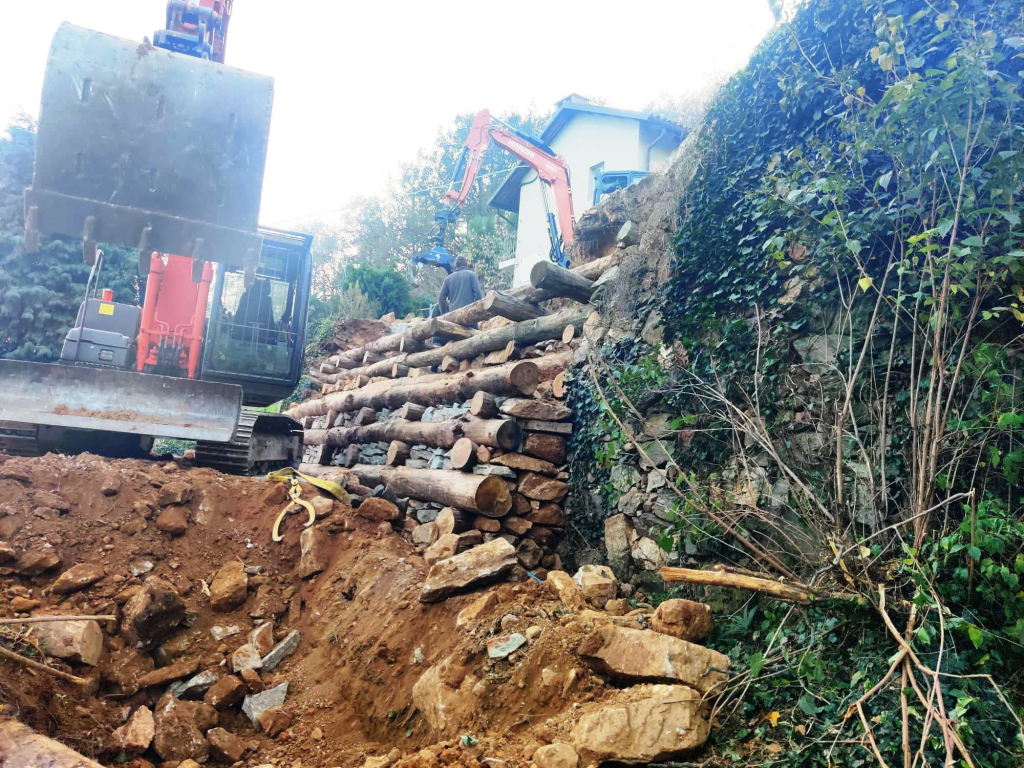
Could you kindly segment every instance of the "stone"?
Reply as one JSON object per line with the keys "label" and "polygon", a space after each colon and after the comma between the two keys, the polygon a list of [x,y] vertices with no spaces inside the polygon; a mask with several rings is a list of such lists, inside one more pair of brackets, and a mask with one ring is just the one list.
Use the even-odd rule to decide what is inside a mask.
{"label": "stone", "polygon": [[397,505],[386,499],[378,497],[370,497],[363,500],[361,504],[355,510],[357,515],[366,519],[376,522],[397,520],[401,517],[401,513]]}
{"label": "stone", "polygon": [[518,544],[516,551],[516,555],[520,564],[528,570],[532,570],[538,567],[544,555],[544,551],[539,544],[531,539],[525,539]]}
{"label": "stone", "polygon": [[185,618],[185,606],[180,596],[171,584],[155,576],[148,576],[140,589],[124,606],[121,632],[126,641],[131,644],[140,644],[147,646],[164,639],[171,630]]}
{"label": "stone", "polygon": [[647,477],[646,492],[651,493],[660,489],[666,486],[667,482],[665,471],[661,469],[653,469]]}
{"label": "stone", "polygon": [[484,535],[482,531],[475,529],[471,529],[457,535],[459,536],[458,552],[461,552],[484,543]]}
{"label": "stone", "polygon": [[560,570],[552,570],[547,573],[546,583],[558,599],[567,607],[574,610],[584,610],[588,608],[586,600],[571,576]]}
{"label": "stone", "polygon": [[249,719],[254,726],[259,727],[259,717],[267,710],[283,706],[287,697],[288,683],[286,682],[262,692],[246,696],[242,704],[242,711]]}
{"label": "stone", "polygon": [[149,654],[140,652],[133,647],[113,651],[103,663],[101,669],[102,678],[117,687],[118,693],[130,695],[139,690],[135,682],[138,678],[154,669],[154,661]]}
{"label": "stone", "polygon": [[231,655],[228,660],[228,665],[231,671],[238,673],[246,669],[260,669],[262,666],[262,657],[258,650],[249,642],[238,647]]}
{"label": "stone", "polygon": [[258,586],[254,602],[248,613],[253,619],[276,619],[287,611],[288,606],[281,597],[277,595],[268,584]]}
{"label": "stone", "polygon": [[200,704],[179,700],[166,693],[157,703],[154,714],[155,730],[153,745],[155,751],[165,761],[181,761],[191,759],[206,762],[209,752],[209,745],[200,727],[202,718],[197,710]]}
{"label": "stone", "polygon": [[37,576],[52,570],[60,566],[62,561],[59,555],[50,548],[23,553],[14,564],[14,572],[22,576]]}
{"label": "stone", "polygon": [[293,630],[282,640],[267,654],[262,658],[262,669],[266,672],[272,671],[286,658],[294,653],[299,647],[301,640],[301,636],[299,630]]}
{"label": "stone", "polygon": [[545,460],[518,453],[507,453],[491,459],[491,464],[503,466],[512,469],[520,471],[527,471],[549,475],[556,475],[559,471],[557,466]]}
{"label": "stone", "polygon": [[616,464],[610,471],[610,482],[615,490],[624,493],[640,484],[641,480],[641,476],[636,467],[624,464]]}
{"label": "stone", "polygon": [[181,505],[186,504],[192,499],[193,491],[191,487],[180,481],[175,480],[167,483],[162,486],[159,492],[157,500],[158,505],[162,507],[174,505]]}
{"label": "stone", "polygon": [[438,528],[436,522],[429,522],[415,526],[412,531],[411,536],[412,543],[416,546],[425,548],[430,546],[438,540]]}
{"label": "stone", "polygon": [[274,625],[273,621],[267,621],[253,629],[250,635],[249,643],[254,646],[259,653],[261,657],[266,656],[274,648]]}
{"label": "stone", "polygon": [[673,636],[682,640],[697,643],[704,641],[711,634],[714,624],[712,611],[710,605],[683,599],[669,599],[660,604],[649,622],[654,631]]}
{"label": "stone", "polygon": [[309,501],[313,507],[315,518],[320,519],[328,517],[333,513],[335,504],[333,500],[323,495],[318,494]]}
{"label": "stone", "polygon": [[254,669],[243,669],[241,673],[241,678],[250,692],[255,693],[261,693],[265,688],[263,681],[258,672]]}
{"label": "stone", "polygon": [[248,577],[244,569],[244,564],[237,559],[226,564],[219,570],[210,586],[210,603],[213,610],[220,612],[225,612],[233,610],[243,604],[247,598]]}
{"label": "stone", "polygon": [[179,699],[196,699],[203,698],[205,693],[221,679],[221,674],[217,671],[210,669],[197,674],[187,680],[181,680],[169,686],[167,692]]}
{"label": "stone", "polygon": [[419,597],[419,601],[427,603],[439,601],[472,586],[495,580],[509,573],[517,563],[515,548],[503,539],[497,538],[491,541],[472,548],[431,566]]}
{"label": "stone", "polygon": [[560,421],[568,419],[571,415],[570,408],[560,403],[551,403],[533,399],[508,398],[501,403],[499,409],[502,414],[518,418],[546,421]]}
{"label": "stone", "polygon": [[624,598],[617,598],[608,600],[603,609],[610,615],[619,617],[624,616],[630,611],[630,608],[628,600]]}
{"label": "stone", "polygon": [[728,680],[729,658],[719,652],[651,630],[630,629],[610,624],[595,628],[582,642],[578,652],[595,671],[625,682],[664,682],[683,683],[705,694],[714,692]]}
{"label": "stone", "polygon": [[668,555],[657,542],[648,537],[639,537],[632,543],[631,552],[633,562],[644,571],[658,571],[668,564]]}
{"label": "stone", "polygon": [[659,310],[652,310],[648,316],[641,332],[641,337],[645,342],[654,347],[659,347],[662,343],[664,339],[664,328],[662,324],[662,316]]}
{"label": "stone", "polygon": [[262,712],[258,719],[259,727],[269,738],[274,738],[286,730],[292,723],[292,716],[284,709],[280,707],[273,707]]}
{"label": "stone", "polygon": [[28,613],[41,605],[41,600],[33,599],[17,596],[17,597],[12,598],[9,604],[12,610],[16,613]]}
{"label": "stone", "polygon": [[501,529],[501,521],[496,518],[491,518],[483,516],[477,516],[473,522],[473,528],[482,532],[495,533],[499,532]]}
{"label": "stone", "polygon": [[155,733],[155,723],[152,711],[147,706],[141,706],[135,711],[124,725],[114,730],[111,737],[111,745],[114,750],[124,752],[130,756],[138,755],[148,749],[153,740]]}
{"label": "stone", "polygon": [[565,497],[568,492],[568,484],[536,473],[526,472],[520,476],[517,491],[527,498],[542,501],[558,502]]}
{"label": "stone", "polygon": [[438,562],[445,560],[457,554],[461,538],[459,534],[452,533],[448,533],[441,536],[423,552],[423,557],[425,562],[431,566]]}
{"label": "stone", "polygon": [[91,620],[46,622],[33,625],[32,635],[46,655],[94,666],[99,663],[104,647],[103,633],[98,622]]}
{"label": "stone", "polygon": [[[226,675],[213,683],[205,693],[203,701],[217,711],[221,711],[234,706],[241,702],[247,692],[247,686],[241,679],[232,675]],[[255,670],[243,670],[243,676],[246,671],[258,675]]]}
{"label": "stone", "polygon": [[105,570],[100,566],[88,563],[82,563],[71,567],[60,575],[49,587],[49,591],[54,594],[68,594],[80,590],[97,582],[105,576]]}
{"label": "stone", "polygon": [[529,432],[524,435],[521,451],[549,462],[557,466],[564,464],[566,459],[566,442],[563,438],[556,435],[534,432]]}
{"label": "stone", "polygon": [[188,529],[188,521],[182,509],[178,506],[170,506],[161,510],[155,522],[156,527],[161,531],[175,537],[184,535]]}
{"label": "stone", "polygon": [[456,654],[431,666],[420,678],[413,687],[412,695],[413,703],[420,711],[429,725],[439,733],[449,727],[461,725],[459,712],[478,710],[479,704],[474,689],[480,681],[476,676],[469,672],[464,661]]}
{"label": "stone", "polygon": [[4,541],[0,541],[0,566],[8,566],[14,564],[18,558],[17,550],[8,542]]}
{"label": "stone", "polygon": [[241,759],[246,750],[246,746],[243,741],[233,734],[223,728],[216,727],[209,730],[206,735],[210,749],[209,753],[211,758],[216,761],[228,764],[233,764]]}
{"label": "stone", "polygon": [[581,566],[574,577],[574,581],[586,599],[597,608],[603,609],[608,601],[616,598],[618,593],[618,582],[612,569],[603,565],[588,564]]}
{"label": "stone", "polygon": [[671,457],[670,453],[665,442],[659,441],[652,441],[645,443],[641,443],[640,447],[642,451],[639,458],[640,467],[644,469],[652,469],[665,465]]}
{"label": "stone", "polygon": [[511,633],[513,634],[504,635],[489,639],[486,643],[487,653],[488,657],[494,659],[503,659],[507,657],[527,642],[527,638],[522,633]]}
{"label": "stone", "polygon": [[32,501],[36,506],[55,510],[60,514],[66,514],[70,512],[71,507],[67,500],[59,493],[39,490],[32,493]]}
{"label": "stone", "polygon": [[804,367],[810,373],[824,373],[831,369],[836,363],[838,354],[841,348],[842,340],[838,334],[814,334],[793,341],[793,346],[800,357]]}
{"label": "stone", "polygon": [[466,607],[461,610],[456,619],[456,629],[461,628],[469,624],[475,623],[483,615],[495,607],[499,602],[498,597],[496,592],[490,591],[476,599]]}
{"label": "stone", "polygon": [[507,516],[501,520],[504,528],[517,536],[523,536],[534,524],[524,518],[515,516]]}
{"label": "stone", "polygon": [[619,229],[616,236],[617,246],[623,249],[640,244],[640,228],[634,221],[627,220]]}
{"label": "stone", "polygon": [[305,579],[322,572],[327,568],[330,558],[330,537],[327,531],[318,525],[303,530],[300,536],[300,558],[296,571],[300,578]]}
{"label": "stone", "polygon": [[143,688],[166,684],[194,674],[200,665],[198,659],[177,662],[154,670],[138,678],[136,684],[139,688]]}
{"label": "stone", "polygon": [[607,560],[614,571],[624,576],[630,572],[631,555],[633,543],[639,538],[630,521],[625,515],[619,514],[606,519],[604,525],[604,538]]}
{"label": "stone", "polygon": [[577,768],[579,758],[572,746],[561,742],[556,742],[551,744],[541,747],[534,752],[532,759],[538,768]]}
{"label": "stone", "polygon": [[562,527],[566,526],[566,519],[563,510],[559,505],[552,503],[545,503],[540,505],[537,509],[532,509],[525,515],[525,519],[535,525],[540,525]]}
{"label": "stone", "polygon": [[702,746],[708,737],[710,727],[706,715],[706,709],[698,692],[684,685],[644,685],[617,692],[604,703],[585,712],[572,730],[570,738],[577,753],[588,763],[617,762],[639,764],[664,761],[684,756]]}
{"label": "stone", "polygon": [[235,624],[229,625],[216,625],[210,628],[210,632],[211,636],[215,641],[220,642],[229,637],[239,634],[245,630],[242,626]]}

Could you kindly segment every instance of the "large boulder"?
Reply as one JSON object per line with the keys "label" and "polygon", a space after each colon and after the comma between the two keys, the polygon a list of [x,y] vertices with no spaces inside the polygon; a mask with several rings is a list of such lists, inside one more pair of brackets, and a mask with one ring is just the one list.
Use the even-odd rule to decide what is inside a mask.
{"label": "large boulder", "polygon": [[577,768],[579,759],[574,749],[569,744],[558,742],[538,748],[533,756],[533,761],[538,768]]}
{"label": "large boulder", "polygon": [[577,571],[574,577],[574,581],[586,599],[597,608],[604,608],[608,601],[616,598],[618,593],[618,582],[612,569],[605,565],[585,564]]}
{"label": "large boulder", "polygon": [[246,745],[241,739],[223,728],[217,727],[208,731],[207,736],[210,747],[210,755],[213,760],[229,765],[238,762],[246,751]]}
{"label": "large boulder", "polygon": [[303,530],[300,536],[300,557],[296,572],[300,578],[306,579],[324,571],[329,563],[330,557],[330,537],[327,531],[318,525]]}
{"label": "large boulder", "polygon": [[95,620],[80,620],[78,621],[44,622],[34,625],[32,634],[38,642],[42,650],[48,655],[94,666],[98,664],[102,655],[104,643],[102,630]]}
{"label": "large boulder", "polygon": [[660,604],[649,622],[653,630],[691,642],[702,642],[711,634],[714,624],[712,611],[710,605],[683,599],[669,599]]}
{"label": "large boulder", "polygon": [[604,525],[604,538],[607,557],[609,564],[615,572],[624,577],[629,574],[631,567],[631,555],[633,544],[639,537],[628,517],[624,514],[617,514],[606,519]]}
{"label": "large boulder", "polygon": [[141,589],[132,596],[124,606],[121,631],[124,638],[130,645],[149,646],[165,639],[172,629],[178,626],[185,617],[185,605],[180,596],[171,584],[155,576],[149,576],[143,584]]}
{"label": "large boulder", "polygon": [[492,581],[509,573],[517,565],[516,550],[506,539],[498,538],[491,541],[472,548],[445,560],[436,563],[431,567],[423,586],[419,599],[424,603],[437,602],[472,586]]}
{"label": "large boulder", "polygon": [[105,570],[100,566],[89,563],[82,563],[71,567],[60,575],[49,588],[50,593],[62,595],[67,594],[80,590],[97,582],[105,576]]}
{"label": "large boulder", "polygon": [[247,595],[248,577],[244,569],[244,565],[241,561],[235,560],[226,564],[219,570],[210,586],[210,600],[211,606],[215,611],[224,612],[232,611],[244,603]]}
{"label": "large boulder", "polygon": [[380,497],[370,497],[363,500],[355,510],[357,515],[361,517],[375,522],[390,521],[396,520],[401,517],[401,513],[398,507],[392,502]]}
{"label": "large boulder", "polygon": [[650,630],[631,629],[613,625],[599,626],[588,635],[580,645],[579,653],[594,670],[625,682],[676,682],[688,685],[703,693],[713,693],[728,680],[729,658],[719,652]]}
{"label": "large boulder", "polygon": [[546,577],[546,583],[560,601],[569,608],[575,610],[585,610],[588,606],[584,597],[573,579],[568,573],[558,570],[550,570]]}
{"label": "large boulder", "polygon": [[204,763],[209,753],[209,744],[204,735],[204,724],[207,730],[217,723],[215,711],[211,723],[208,711],[213,709],[204,704],[179,700],[166,693],[156,704],[154,719],[155,723],[154,748],[157,754],[165,761],[181,761],[192,759]]}
{"label": "large boulder", "polygon": [[630,763],[660,762],[683,756],[701,747],[707,739],[709,726],[701,696],[698,692],[684,685],[641,685],[619,692],[600,706],[589,710],[579,719],[570,736],[574,748],[587,763],[615,762]]}
{"label": "large boulder", "polygon": [[149,748],[155,733],[155,723],[152,711],[147,706],[140,706],[131,716],[126,724],[114,730],[111,739],[111,746],[118,751],[122,751],[131,756],[140,754]]}
{"label": "large boulder", "polygon": [[241,702],[247,692],[247,686],[241,679],[232,675],[226,675],[213,684],[206,693],[203,701],[219,711],[232,707]]}
{"label": "large boulder", "polygon": [[433,729],[440,734],[458,728],[465,718],[475,713],[478,708],[478,701],[472,690],[480,680],[472,674],[456,655],[435,664],[426,671],[414,685],[412,694],[413,702]]}
{"label": "large boulder", "polygon": [[52,570],[61,565],[61,557],[51,549],[42,549],[23,553],[18,559],[14,566],[14,571],[21,576],[37,576]]}

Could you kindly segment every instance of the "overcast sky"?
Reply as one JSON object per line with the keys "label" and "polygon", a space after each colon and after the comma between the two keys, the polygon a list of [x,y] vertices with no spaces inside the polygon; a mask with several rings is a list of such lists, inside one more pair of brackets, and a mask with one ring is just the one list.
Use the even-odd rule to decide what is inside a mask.
{"label": "overcast sky", "polygon": [[[605,100],[609,106],[636,110],[661,96],[693,92],[718,73],[738,70],[772,24],[767,0],[552,0],[497,3],[418,0],[355,2],[346,0],[236,0],[228,35],[227,64],[275,77],[275,100],[260,221],[301,228],[301,218],[340,208],[355,195],[377,192],[402,161],[412,159],[455,114],[488,108],[496,114],[511,109],[544,111],[571,92]],[[5,123],[20,110],[35,118],[50,39],[61,20],[138,41],[163,25],[165,0],[36,0],[4,3],[5,18],[0,30],[0,118]]]}

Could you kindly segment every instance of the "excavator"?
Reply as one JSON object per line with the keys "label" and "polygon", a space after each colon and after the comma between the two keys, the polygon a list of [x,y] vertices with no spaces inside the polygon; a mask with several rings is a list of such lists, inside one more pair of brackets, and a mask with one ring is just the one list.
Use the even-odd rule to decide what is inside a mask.
{"label": "excavator", "polygon": [[[301,375],[311,277],[310,235],[257,226],[274,89],[271,78],[226,66],[224,60],[232,0],[169,0],[164,28],[142,44],[63,23],[57,30],[49,53],[41,98],[32,186],[25,190],[25,252],[38,252],[42,235],[81,239],[84,262],[91,267],[84,298],[56,364],[0,359],[0,451],[29,455],[57,451],[132,455],[150,450],[156,437],[196,441],[195,462],[231,473],[259,473],[300,463],[302,426],[286,416],[258,410],[291,394]],[[105,246],[137,248],[140,280],[146,278],[142,307],[120,300],[103,287]]]}
{"label": "excavator", "polygon": [[[491,116],[485,108],[474,117],[445,195],[448,207],[436,213],[434,230],[431,236],[432,247],[416,254],[411,261],[410,272],[422,265],[440,267],[449,275],[454,269],[454,258],[445,247],[448,232],[455,226],[464,204],[472,191],[487,152],[492,143],[510,153],[536,172],[542,183],[541,196],[545,209],[551,246],[549,256],[552,261],[565,268],[569,268],[569,261],[563,246],[572,242],[574,237],[574,217],[569,169],[565,160],[540,139],[517,129]],[[547,193],[549,187],[555,199],[555,211],[552,212]]]}

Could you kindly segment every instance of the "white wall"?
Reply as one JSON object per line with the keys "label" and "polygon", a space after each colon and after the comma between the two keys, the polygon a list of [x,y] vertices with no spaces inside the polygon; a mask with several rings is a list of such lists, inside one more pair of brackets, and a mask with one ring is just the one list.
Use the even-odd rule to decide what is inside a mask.
{"label": "white wall", "polygon": [[[640,163],[647,145],[640,142],[640,124],[637,120],[592,114],[582,113],[574,115],[551,143],[552,150],[563,156],[569,165],[575,215],[578,220],[583,212],[592,207],[593,193],[592,166],[602,162],[606,171],[643,169]],[[536,262],[549,259],[550,243],[541,192],[542,184],[531,171],[521,189],[513,287],[528,284],[530,270]],[[552,212],[556,211],[553,195],[548,191],[548,199]],[[652,161],[658,155],[652,154]]]}

